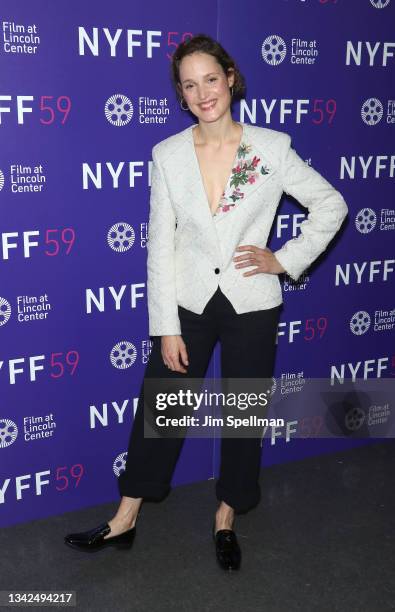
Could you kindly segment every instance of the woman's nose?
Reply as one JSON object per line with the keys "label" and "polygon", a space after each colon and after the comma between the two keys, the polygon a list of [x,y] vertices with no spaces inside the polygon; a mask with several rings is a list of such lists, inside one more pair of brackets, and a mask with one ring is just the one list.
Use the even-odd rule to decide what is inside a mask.
{"label": "woman's nose", "polygon": [[198,87],[198,98],[199,102],[203,102],[208,99],[209,93],[205,86],[200,86],[202,87]]}

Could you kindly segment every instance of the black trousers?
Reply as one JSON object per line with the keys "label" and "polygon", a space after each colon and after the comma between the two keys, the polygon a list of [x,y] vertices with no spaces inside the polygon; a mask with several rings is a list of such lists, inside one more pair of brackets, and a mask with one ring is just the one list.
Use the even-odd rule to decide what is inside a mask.
{"label": "black trousers", "polygon": [[[276,346],[276,337],[280,306],[268,309],[237,314],[230,302],[219,288],[209,301],[200,316],[182,307],[178,307],[182,336],[187,348],[189,363],[186,374],[175,372],[165,367],[161,353],[161,336],[154,336],[152,348],[143,378],[192,377],[204,379],[216,341],[221,342],[221,374],[223,378],[269,378],[273,375]],[[118,477],[118,485],[121,496],[138,497],[159,501],[169,493],[171,478],[185,438],[181,437],[144,437],[144,404],[142,384],[137,408],[129,442],[125,471]],[[216,497],[234,508],[235,513],[242,513],[257,505],[261,496],[258,480],[261,460],[261,438],[221,438],[220,474],[215,486]]]}

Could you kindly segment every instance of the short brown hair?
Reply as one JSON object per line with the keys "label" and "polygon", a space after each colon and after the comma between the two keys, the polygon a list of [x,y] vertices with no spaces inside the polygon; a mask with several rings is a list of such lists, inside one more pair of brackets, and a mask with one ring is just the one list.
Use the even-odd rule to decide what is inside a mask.
{"label": "short brown hair", "polygon": [[220,44],[219,42],[207,35],[200,33],[195,35],[191,38],[180,43],[173,55],[171,65],[171,79],[176,92],[177,97],[181,100],[183,95],[180,92],[180,80],[179,69],[181,61],[184,57],[195,52],[203,52],[212,55],[221,66],[226,76],[228,76],[229,69],[233,69],[234,75],[233,95],[232,99],[244,97],[245,88],[245,80],[234,60]]}

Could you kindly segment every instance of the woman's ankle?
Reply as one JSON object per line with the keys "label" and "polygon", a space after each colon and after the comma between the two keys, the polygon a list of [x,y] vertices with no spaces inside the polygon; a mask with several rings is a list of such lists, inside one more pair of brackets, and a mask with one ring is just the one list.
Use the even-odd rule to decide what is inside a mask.
{"label": "woman's ankle", "polygon": [[116,513],[116,517],[124,521],[129,521],[136,518],[140,510],[143,499],[141,498],[133,498],[123,497]]}
{"label": "woman's ankle", "polygon": [[129,529],[135,526],[137,519],[137,515],[134,515],[126,517],[117,514],[111,519],[111,523],[124,530]]}
{"label": "woman's ankle", "polygon": [[216,514],[215,521],[216,526],[217,530],[222,529],[231,529],[233,528],[234,520],[234,516],[232,515],[223,516]]}

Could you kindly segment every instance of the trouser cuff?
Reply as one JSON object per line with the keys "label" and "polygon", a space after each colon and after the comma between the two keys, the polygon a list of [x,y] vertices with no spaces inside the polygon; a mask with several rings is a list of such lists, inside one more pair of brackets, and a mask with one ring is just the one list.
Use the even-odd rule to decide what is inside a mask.
{"label": "trouser cuff", "polygon": [[122,478],[123,474],[118,477],[118,487],[120,495],[137,498],[143,498],[147,500],[160,501],[170,493],[171,486],[153,482],[128,482]]}
{"label": "trouser cuff", "polygon": [[244,513],[250,510],[260,502],[261,497],[261,493],[259,485],[255,487],[254,491],[250,491],[242,494],[238,493],[239,494],[232,493],[229,489],[225,489],[218,481],[216,484],[216,496],[219,501],[223,501],[234,509],[235,513],[238,514]]}

